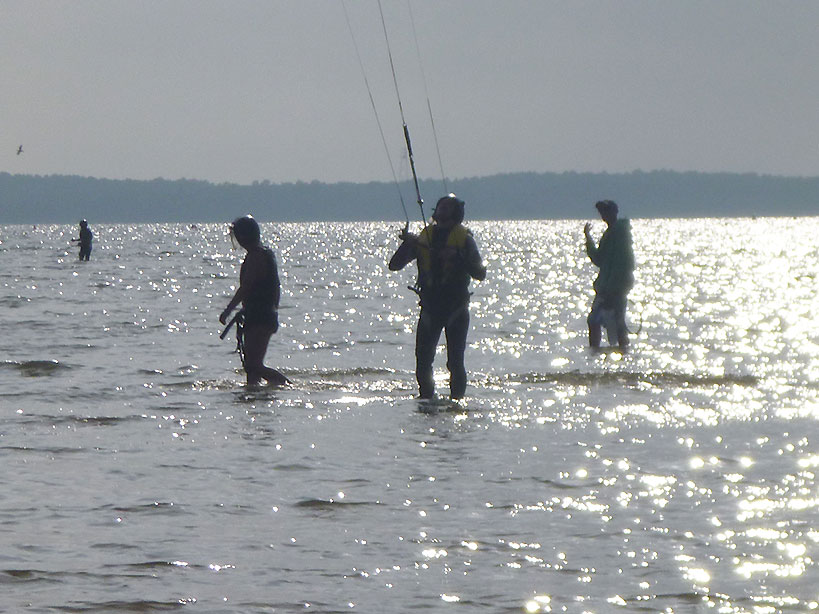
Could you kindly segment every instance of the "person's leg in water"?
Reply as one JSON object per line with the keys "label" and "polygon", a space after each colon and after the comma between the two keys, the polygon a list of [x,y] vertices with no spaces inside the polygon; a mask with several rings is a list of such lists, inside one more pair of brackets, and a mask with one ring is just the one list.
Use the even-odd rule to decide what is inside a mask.
{"label": "person's leg in water", "polygon": [[599,349],[601,344],[601,327],[599,324],[595,324],[589,323],[589,344],[591,348]]}
{"label": "person's leg in water", "polygon": [[620,348],[623,349],[629,345],[628,329],[625,317],[628,299],[627,300],[627,295],[617,297],[614,309],[616,325],[616,330],[617,342]]}
{"label": "person's leg in water", "polygon": [[467,382],[467,376],[464,359],[470,319],[468,309],[465,307],[452,315],[445,328],[445,332],[447,344],[447,367],[450,373],[450,398],[455,400],[464,398]]}
{"label": "person's leg in water", "polygon": [[602,322],[601,324],[600,313],[602,300],[596,294],[589,314],[587,320],[589,335],[589,346],[596,349],[600,347],[602,334],[601,331]]}
{"label": "person's leg in water", "polygon": [[444,322],[439,322],[430,312],[422,308],[417,325],[415,354],[416,358],[416,377],[419,388],[419,397],[428,399],[433,397],[435,388],[433,372],[433,363],[436,350]]}
{"label": "person's leg in water", "polygon": [[269,384],[280,386],[291,383],[286,376],[277,370],[264,365],[264,359],[270,339],[275,329],[268,325],[253,325],[249,326],[245,325],[243,331],[243,342],[245,369],[247,374],[247,385],[250,387],[259,385],[261,379],[266,380]]}

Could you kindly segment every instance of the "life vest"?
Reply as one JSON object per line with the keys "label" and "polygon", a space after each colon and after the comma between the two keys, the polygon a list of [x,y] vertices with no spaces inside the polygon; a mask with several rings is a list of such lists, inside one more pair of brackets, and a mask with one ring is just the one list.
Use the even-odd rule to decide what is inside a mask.
{"label": "life vest", "polygon": [[438,285],[450,283],[462,277],[468,285],[469,274],[464,270],[462,258],[460,256],[466,245],[467,239],[472,233],[462,225],[457,223],[449,232],[444,248],[434,246],[433,236],[437,230],[435,225],[428,226],[420,233],[418,241],[417,258],[419,273],[419,280],[422,287],[429,284]]}

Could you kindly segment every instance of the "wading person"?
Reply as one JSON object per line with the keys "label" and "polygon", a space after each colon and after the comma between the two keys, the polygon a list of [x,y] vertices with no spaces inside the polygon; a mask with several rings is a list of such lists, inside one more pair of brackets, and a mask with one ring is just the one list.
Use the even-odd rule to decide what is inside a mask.
{"label": "wading person", "polygon": [[402,243],[389,262],[390,271],[400,270],[413,260],[417,260],[419,273],[417,286],[421,309],[416,331],[416,376],[421,398],[432,398],[434,394],[433,361],[442,330],[446,333],[447,365],[450,375],[450,395],[452,399],[462,399],[465,393],[467,380],[464,358],[469,322],[469,279],[483,280],[487,274],[472,233],[463,226],[465,203],[453,194],[449,194],[438,201],[432,216],[434,222],[417,235],[403,231],[400,236]]}
{"label": "wading person", "polygon": [[610,200],[598,201],[595,206],[607,227],[597,246],[590,234],[591,223],[586,223],[584,229],[586,251],[590,259],[600,270],[593,284],[595,295],[590,313],[587,318],[590,347],[600,348],[602,326],[607,329],[609,342],[612,346],[615,340],[622,349],[629,344],[628,331],[625,319],[628,294],[634,283],[634,259],[630,223],[628,219],[618,219],[618,205]]}
{"label": "wading person", "polygon": [[84,261],[88,261],[90,258],[90,254],[92,249],[93,233],[88,227],[88,222],[84,219],[79,222],[80,229],[79,232],[79,238],[72,240],[79,244],[79,260]]}
{"label": "wading person", "polygon": [[235,219],[231,227],[231,234],[247,252],[240,271],[240,285],[219,319],[222,324],[227,324],[231,312],[241,303],[242,308],[235,318],[242,362],[247,375],[247,386],[257,386],[262,379],[275,386],[291,383],[282,373],[263,364],[270,338],[278,329],[278,311],[280,296],[280,283],[275,255],[270,248],[262,244],[259,225],[251,215]]}

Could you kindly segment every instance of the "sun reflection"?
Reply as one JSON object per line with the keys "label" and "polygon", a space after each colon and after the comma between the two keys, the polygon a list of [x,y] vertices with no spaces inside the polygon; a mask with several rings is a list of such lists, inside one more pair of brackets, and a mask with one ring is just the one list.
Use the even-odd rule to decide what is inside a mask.
{"label": "sun reflection", "polygon": [[761,561],[755,561],[736,559],[737,566],[735,571],[749,580],[755,574],[771,574],[778,577],[795,577],[800,576],[806,571],[806,563],[803,559],[790,565],[785,565]]}
{"label": "sun reflection", "polygon": [[527,601],[524,607],[526,612],[532,614],[540,612],[551,612],[551,597],[547,595],[536,595],[531,600]]}
{"label": "sun reflection", "polygon": [[702,568],[686,568],[682,568],[684,573],[684,577],[701,586],[707,586],[711,579],[711,576],[708,571]]}
{"label": "sun reflection", "polygon": [[700,469],[705,466],[705,462],[702,458],[698,457],[694,457],[689,460],[689,466],[693,469]]}
{"label": "sun reflection", "polygon": [[799,459],[798,463],[797,463],[800,467],[804,468],[811,467],[815,467],[819,466],[819,455],[813,455]]}

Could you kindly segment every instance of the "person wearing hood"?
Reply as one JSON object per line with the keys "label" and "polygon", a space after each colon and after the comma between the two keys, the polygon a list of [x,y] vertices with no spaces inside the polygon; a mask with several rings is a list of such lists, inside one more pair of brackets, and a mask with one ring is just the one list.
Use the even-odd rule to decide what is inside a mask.
{"label": "person wearing hood", "polygon": [[596,203],[596,209],[607,226],[597,246],[590,234],[591,224],[586,222],[584,229],[586,251],[589,258],[599,269],[598,275],[593,284],[595,295],[587,321],[589,334],[589,343],[592,348],[599,348],[601,341],[601,327],[607,328],[609,343],[613,346],[615,341],[623,349],[629,344],[628,331],[625,318],[629,292],[634,285],[634,270],[635,266],[630,223],[628,219],[618,217],[618,206],[614,201],[604,200]]}

